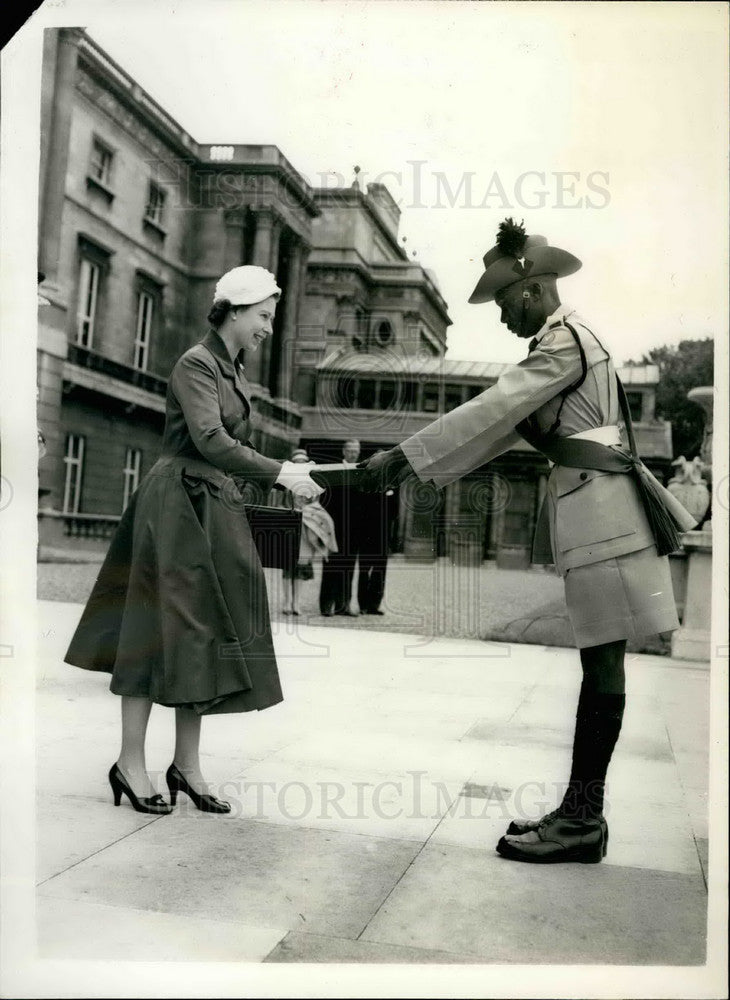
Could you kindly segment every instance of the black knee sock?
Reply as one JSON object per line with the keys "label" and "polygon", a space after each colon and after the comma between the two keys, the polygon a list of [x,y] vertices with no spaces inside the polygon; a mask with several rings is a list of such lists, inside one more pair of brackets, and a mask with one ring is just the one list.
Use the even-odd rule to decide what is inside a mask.
{"label": "black knee sock", "polygon": [[576,716],[576,724],[570,780],[559,810],[564,816],[579,819],[595,818],[601,815],[604,805],[605,780],[610,760],[620,732],[625,705],[625,695],[597,692],[583,681]]}

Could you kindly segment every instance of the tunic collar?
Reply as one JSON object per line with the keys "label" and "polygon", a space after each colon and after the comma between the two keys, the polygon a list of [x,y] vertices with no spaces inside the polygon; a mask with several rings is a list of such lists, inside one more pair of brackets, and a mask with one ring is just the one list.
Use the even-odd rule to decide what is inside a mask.
{"label": "tunic collar", "polygon": [[574,311],[570,306],[563,304],[549,316],[537,333],[530,341],[528,345],[528,354],[532,353],[549,330],[553,329],[557,326],[564,324],[567,317],[573,315]]}
{"label": "tunic collar", "polygon": [[557,325],[563,325],[566,318],[570,317],[576,311],[569,305],[565,304],[561,304],[545,321],[543,325],[537,333],[534,340],[536,346],[551,327],[553,328]]}

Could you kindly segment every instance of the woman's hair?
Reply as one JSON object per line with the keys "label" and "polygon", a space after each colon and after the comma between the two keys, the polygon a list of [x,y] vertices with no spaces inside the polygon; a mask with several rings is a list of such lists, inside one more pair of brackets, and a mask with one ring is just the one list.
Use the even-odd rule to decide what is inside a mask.
{"label": "woman's hair", "polygon": [[229,300],[223,299],[215,302],[209,312],[207,318],[209,324],[216,330],[220,327],[227,317],[233,307]]}
{"label": "woman's hair", "polygon": [[[243,309],[247,310],[259,304],[255,303],[234,305],[227,299],[222,299],[214,302],[208,314],[207,319],[208,323],[216,330],[220,327],[233,309]],[[270,297],[278,301],[280,297],[279,293],[276,293]]]}

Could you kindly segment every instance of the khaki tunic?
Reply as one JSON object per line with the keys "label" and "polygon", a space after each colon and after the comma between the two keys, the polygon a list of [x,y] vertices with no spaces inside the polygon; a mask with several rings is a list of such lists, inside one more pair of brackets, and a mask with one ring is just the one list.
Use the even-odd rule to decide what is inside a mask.
{"label": "khaki tunic", "polygon": [[[582,647],[653,632],[668,631],[678,625],[666,557],[658,558],[651,529],[632,476],[554,466],[548,481],[545,501],[538,520],[533,548],[533,561],[553,563],[566,581],[566,598],[578,645]],[[552,426],[560,406],[562,391],[577,381],[582,372],[580,353],[565,320],[577,331],[586,358],[587,374],[582,384],[565,398],[554,434],[565,436],[617,424],[620,412],[613,361],[602,342],[570,307],[562,306],[539,329],[527,358],[502,374],[496,383],[478,396],[435,421],[402,443],[402,449],[419,479],[445,486],[497,457],[522,440],[515,427],[530,415],[538,432],[545,433]]]}

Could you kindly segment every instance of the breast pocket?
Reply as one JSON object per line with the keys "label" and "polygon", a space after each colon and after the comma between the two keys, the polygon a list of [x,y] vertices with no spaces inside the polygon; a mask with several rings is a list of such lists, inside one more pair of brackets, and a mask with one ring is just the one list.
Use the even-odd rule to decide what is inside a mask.
{"label": "breast pocket", "polygon": [[635,489],[628,475],[606,473],[584,470],[560,469],[572,475],[560,476],[557,483],[556,511],[557,545],[559,551],[566,552],[578,547],[595,545],[599,543],[634,534],[638,529]]}

